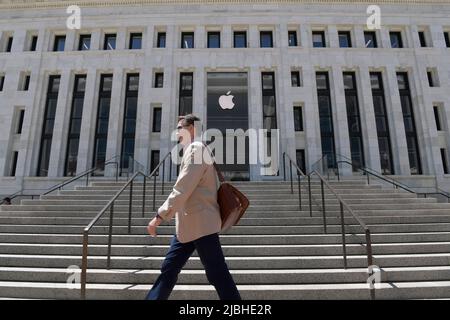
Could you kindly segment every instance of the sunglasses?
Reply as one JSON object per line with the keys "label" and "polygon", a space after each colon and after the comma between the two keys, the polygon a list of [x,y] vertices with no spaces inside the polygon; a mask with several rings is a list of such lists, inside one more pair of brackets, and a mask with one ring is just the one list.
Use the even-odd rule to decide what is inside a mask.
{"label": "sunglasses", "polygon": [[177,126],[176,130],[177,128],[177,130],[181,130],[181,129],[189,127],[191,125],[186,125],[184,126]]}

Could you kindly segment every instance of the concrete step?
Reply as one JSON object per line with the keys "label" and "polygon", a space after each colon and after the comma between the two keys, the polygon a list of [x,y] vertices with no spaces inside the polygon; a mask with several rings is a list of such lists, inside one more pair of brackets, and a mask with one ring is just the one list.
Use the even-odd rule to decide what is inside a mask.
{"label": "concrete step", "polygon": [[[343,268],[343,255],[325,256],[230,256],[225,258],[230,269],[282,269]],[[0,254],[0,258],[4,267],[12,267],[16,266],[25,267],[37,267],[66,268],[72,265],[81,266],[81,253],[78,255],[62,255]],[[422,253],[420,254],[394,254],[374,255],[374,264],[381,267],[403,267],[426,266],[448,266],[448,262],[450,257],[450,253]],[[159,269],[164,259],[162,256],[111,256],[111,268],[116,268]],[[367,255],[349,255],[347,258],[348,268],[363,268],[367,267]],[[89,255],[88,268],[106,268],[106,256],[93,256]],[[203,265],[198,257],[192,256],[186,264],[185,269],[203,269]]]}
{"label": "concrete step", "polygon": [[[342,244],[315,245],[307,244],[309,245],[222,245],[225,256],[277,256],[281,255],[286,256],[319,256],[334,255],[342,252]],[[50,244],[36,243],[32,244],[8,243],[0,243],[0,254],[22,254],[65,255],[79,255],[82,251],[82,244]],[[373,254],[401,254],[424,253],[445,253],[450,252],[450,242],[436,242],[422,243],[421,242],[402,244],[395,243],[375,244],[372,245]],[[111,250],[112,256],[165,256],[169,249],[169,245],[117,245],[113,243]],[[363,255],[367,253],[365,247],[358,244],[346,244],[347,255]],[[92,244],[89,248],[89,255],[107,255],[107,245],[96,245]],[[194,256],[198,255],[195,251]]]}
{"label": "concrete step", "polygon": [[[66,203],[70,205],[74,203],[86,205],[91,203],[98,204],[103,204],[108,202],[113,197],[103,196],[45,196],[39,200],[37,199],[32,201],[30,200],[22,201],[22,204],[26,205],[37,204],[59,204]],[[376,199],[344,199],[350,205],[386,205],[390,204],[397,205],[402,204],[409,205],[433,203],[437,203],[437,199],[433,198],[428,198],[424,199],[418,198],[399,198],[401,199],[389,198],[385,199],[380,198]],[[274,204],[281,205],[286,204],[297,205],[299,202],[299,198],[291,195],[275,199],[259,198],[248,197],[251,205],[267,205]],[[121,196],[116,201],[117,204],[129,204],[129,197]],[[133,203],[138,204],[142,204],[142,196],[137,195],[133,197]],[[309,204],[309,195],[302,195],[302,203]],[[336,198],[329,197],[324,200],[327,202],[334,203],[338,202]],[[146,204],[153,204],[153,197],[145,197]],[[167,197],[163,198],[159,197],[155,199],[156,203],[163,203]],[[321,201],[321,197],[315,196],[315,201]],[[448,208],[450,208],[450,204],[446,204]]]}
{"label": "concrete step", "polygon": [[[310,300],[323,299],[371,299],[367,283],[361,284],[328,284],[318,285],[314,284],[296,285],[237,285],[243,300],[291,300],[306,299]],[[438,298],[444,296],[448,296],[450,288],[450,281],[430,281],[426,282],[395,282],[377,285],[376,294],[377,299],[405,299],[428,298]],[[67,284],[59,284],[44,282],[5,282],[0,282],[0,290],[4,296],[17,297],[56,299],[80,299],[80,293],[78,289],[67,288]],[[129,299],[140,300],[144,299],[151,285],[116,284],[87,284],[87,299]],[[176,285],[169,299],[182,300],[203,300],[218,299],[215,289],[209,285]]]}
{"label": "concrete step", "polygon": [[[253,234],[265,235],[270,234],[283,236],[290,234],[322,234],[324,230],[322,225],[296,226],[273,225],[269,226],[245,226],[237,225],[225,233],[238,235]],[[410,232],[429,232],[450,231],[450,223],[432,223],[424,224],[382,224],[369,226],[371,233]],[[13,233],[17,232],[24,233],[81,233],[86,225],[0,225],[0,232],[7,233]],[[169,226],[163,225],[158,227],[158,234],[174,234],[174,226]],[[109,231],[109,226],[95,226],[91,229],[91,233],[96,234],[101,233],[106,235]],[[131,225],[131,234],[147,234],[146,226],[139,226]],[[128,234],[128,226],[123,226],[113,225],[113,234]],[[354,224],[355,225],[346,225],[345,229],[347,233],[356,233],[362,230],[362,226]],[[327,224],[327,231],[330,233],[338,233],[342,230],[340,225],[333,225]]]}
{"label": "concrete step", "polygon": [[[281,237],[278,235],[236,235],[222,234],[220,238],[221,243],[225,245],[250,245],[299,244],[342,244],[342,237],[340,233],[332,234],[327,234],[289,235],[285,235]],[[68,244],[79,244],[83,242],[81,234],[45,233],[41,234],[27,233],[0,233],[0,242],[31,243]],[[447,242],[450,238],[450,232],[408,232],[404,233],[381,233],[372,235],[372,243],[402,243],[425,242]],[[151,238],[147,235],[142,234],[136,235],[132,234],[120,235],[113,235],[113,244],[122,245],[128,244],[133,245],[151,245],[163,244],[167,245],[173,237],[173,235],[159,235],[155,238]],[[346,243],[354,243],[365,244],[365,236],[362,232],[355,234],[347,234],[346,239]],[[100,234],[91,234],[89,237],[89,243],[94,244],[106,244],[109,236]]]}
{"label": "concrete step", "polygon": [[[0,216],[0,224],[29,224],[38,225],[42,224],[61,225],[87,225],[92,221],[92,217],[77,217],[75,212],[73,216],[68,217],[60,216],[45,216],[46,212],[42,212],[42,216],[36,216],[34,211],[25,216],[21,215],[4,216]],[[435,223],[441,223],[443,222],[450,223],[450,215],[426,215],[424,216],[366,216],[363,221],[369,225],[378,224],[384,224]],[[319,225],[323,223],[323,218],[318,216],[312,217],[253,217],[244,215],[244,217],[240,220],[239,225],[275,225],[279,224],[284,225]],[[144,217],[145,218],[133,216],[132,221],[133,225],[138,226],[146,226],[152,217],[148,215]],[[115,216],[114,221],[114,225],[128,225],[128,218],[124,215],[120,216]],[[334,217],[327,217],[327,223],[332,224],[340,224],[340,218]],[[96,225],[109,225],[109,215],[104,216]],[[356,219],[350,216],[346,216],[345,221],[352,224],[356,224]],[[174,219],[165,225],[174,225]]]}
{"label": "concrete step", "polygon": [[[249,270],[229,270],[237,284],[320,284],[343,283],[364,283],[368,277],[367,268],[359,268],[341,269],[297,269]],[[129,269],[87,269],[87,283],[145,284],[153,284],[161,272],[157,269],[149,270]],[[0,267],[0,281],[44,282],[65,283],[69,275],[75,273],[77,269],[61,268],[44,268]],[[380,274],[382,282],[403,281],[436,281],[450,279],[450,266],[438,266],[436,267],[410,267],[382,268]],[[204,270],[195,270],[183,269],[179,275],[177,284],[209,284],[205,274]]]}

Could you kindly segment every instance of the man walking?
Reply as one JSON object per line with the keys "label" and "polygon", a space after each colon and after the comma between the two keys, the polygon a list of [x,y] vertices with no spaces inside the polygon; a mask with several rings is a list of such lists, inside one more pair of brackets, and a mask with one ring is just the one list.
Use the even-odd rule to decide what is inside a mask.
{"label": "man walking", "polygon": [[241,300],[240,295],[234,282],[224,258],[218,234],[221,229],[221,223],[220,210],[217,201],[218,179],[209,152],[204,152],[205,148],[202,142],[194,140],[198,133],[194,125],[196,121],[201,121],[198,117],[191,114],[179,118],[177,129],[177,137],[183,148],[184,152],[180,166],[180,173],[171,193],[158,211],[157,215],[150,222],[147,228],[150,235],[155,237],[157,226],[163,221],[170,221],[172,217],[176,216],[176,233],[171,242],[170,248],[163,263],[160,274],[146,298],[150,300],[168,299],[177,281],[179,273],[192,254],[196,249],[204,267],[208,280],[215,288],[221,300]]}

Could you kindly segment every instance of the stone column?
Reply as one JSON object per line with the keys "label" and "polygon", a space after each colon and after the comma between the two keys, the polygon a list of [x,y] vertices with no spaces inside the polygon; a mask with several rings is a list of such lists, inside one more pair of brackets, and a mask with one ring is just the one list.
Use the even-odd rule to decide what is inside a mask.
{"label": "stone column", "polygon": [[[112,93],[111,96],[109,120],[108,131],[106,158],[107,160],[113,157],[117,156],[116,160],[120,161],[121,149],[121,144],[124,110],[124,93],[126,82],[124,70],[118,67],[119,68],[114,68],[113,75]],[[105,169],[105,176],[114,176],[115,173],[112,166],[107,166]]]}
{"label": "stone column", "polygon": [[375,116],[369,69],[367,66],[361,66],[357,74],[358,82],[357,80],[358,88],[359,112],[360,112],[364,149],[365,160],[366,166],[380,172],[381,168],[379,153],[378,139]]}
{"label": "stone column", "polygon": [[97,73],[95,69],[92,68],[88,70],[86,82],[86,87],[84,99],[80,134],[78,155],[77,164],[77,172],[78,174],[91,168],[92,166],[92,160],[96,125],[98,98],[99,81],[97,81]]}
{"label": "stone column", "polygon": [[410,170],[407,146],[403,116],[396,74],[395,66],[388,66],[386,71],[383,76],[384,89],[386,100],[386,106],[388,117],[389,125],[392,147],[394,168],[396,175],[410,175]]}
{"label": "stone column", "polygon": [[[344,87],[342,70],[340,66],[332,66],[330,74],[330,89],[334,131],[334,137],[336,152],[336,160],[339,161],[341,157],[340,156],[347,158],[351,158],[351,154],[347,116],[346,104]],[[339,168],[341,174],[351,174],[352,170],[349,166],[341,165]]]}

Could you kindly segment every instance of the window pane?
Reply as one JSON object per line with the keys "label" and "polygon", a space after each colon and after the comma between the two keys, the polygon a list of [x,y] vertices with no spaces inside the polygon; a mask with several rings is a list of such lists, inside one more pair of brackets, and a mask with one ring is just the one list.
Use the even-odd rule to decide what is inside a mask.
{"label": "window pane", "polygon": [[128,78],[128,91],[138,91],[139,85],[139,75],[129,75]]}
{"label": "window pane", "polygon": [[275,104],[275,97],[273,96],[263,96],[263,116],[275,116],[276,111]]}
{"label": "window pane", "polygon": [[193,79],[192,75],[182,75],[181,86],[181,90],[192,90],[192,83]]}
{"label": "window pane", "polygon": [[103,80],[102,85],[101,91],[111,91],[112,89],[112,81],[113,77],[111,76],[105,76],[107,77],[102,77]]}
{"label": "window pane", "polygon": [[234,47],[237,48],[243,48],[247,47],[246,40],[246,33],[244,32],[235,32],[234,35]]}
{"label": "window pane", "polygon": [[142,47],[142,34],[138,33],[136,34],[131,34],[130,43],[130,49],[141,49]]}
{"label": "window pane", "polygon": [[325,47],[325,44],[324,33],[320,32],[313,32],[312,36],[313,38],[313,47]]}
{"label": "window pane", "polygon": [[193,48],[194,46],[194,34],[192,33],[182,33],[182,48]]}
{"label": "window pane", "polygon": [[370,75],[371,87],[373,90],[379,89],[377,90],[381,89],[380,77],[376,74],[371,73]]}
{"label": "window pane", "polygon": [[220,33],[216,32],[212,32],[208,33],[208,48],[220,48]]}
{"label": "window pane", "polygon": [[375,48],[377,47],[376,42],[376,37],[374,32],[365,32],[364,35],[365,40],[365,44],[366,48]]}
{"label": "window pane", "polygon": [[348,74],[344,73],[343,77],[344,81],[344,89],[355,89],[354,82],[354,76],[352,74]]}
{"label": "window pane", "polygon": [[271,74],[264,74],[262,75],[263,81],[263,90],[273,90],[273,75]]}
{"label": "window pane", "polygon": [[158,33],[158,43],[157,47],[160,48],[165,48],[166,44],[166,34],[164,33]]}
{"label": "window pane", "polygon": [[341,48],[346,47],[351,47],[350,38],[350,34],[346,32],[340,32],[338,36],[339,36],[339,43]]}
{"label": "window pane", "polygon": [[328,85],[327,76],[326,74],[316,74],[316,79],[317,89],[328,89]]}
{"label": "window pane", "polygon": [[261,32],[260,35],[260,43],[261,47],[273,47],[272,36],[272,32]]}

